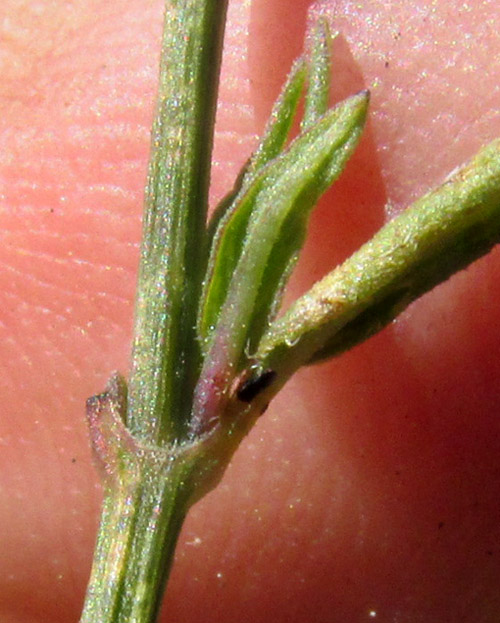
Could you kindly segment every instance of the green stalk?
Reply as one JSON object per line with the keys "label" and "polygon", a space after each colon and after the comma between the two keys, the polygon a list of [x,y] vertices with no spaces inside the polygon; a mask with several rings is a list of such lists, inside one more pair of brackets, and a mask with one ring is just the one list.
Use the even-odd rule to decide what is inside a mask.
{"label": "green stalk", "polygon": [[207,203],[217,90],[227,0],[169,0],[167,4],[161,60],[158,108],[152,134],[152,151],[145,209],[142,252],[138,285],[127,425],[132,433],[150,443],[163,443],[181,438],[190,409],[190,401],[185,397],[191,395],[199,358],[199,350],[195,334],[197,307],[203,273],[201,268],[205,252]]}
{"label": "green stalk", "polygon": [[80,623],[143,623],[156,621],[166,581],[172,562],[176,543],[185,515],[186,501],[184,497],[186,492],[182,485],[185,471],[175,466],[168,472],[145,464],[133,480],[112,485],[106,488],[100,527],[96,548],[92,575],[87,591],[87,599]]}
{"label": "green stalk", "polygon": [[200,364],[200,354],[195,332],[197,309],[203,274],[202,266],[205,256],[206,220],[210,167],[218,83],[227,0],[169,0],[166,8],[157,112],[152,133],[152,148],[143,227],[143,240],[138,282],[131,379],[127,398],[125,384],[113,382],[106,393],[90,400],[88,409],[94,449],[106,472],[103,508],[93,567],[81,623],[153,623],[156,619],[178,535],[187,509],[190,487],[186,484],[196,464],[175,451],[183,437],[191,409],[191,397]]}

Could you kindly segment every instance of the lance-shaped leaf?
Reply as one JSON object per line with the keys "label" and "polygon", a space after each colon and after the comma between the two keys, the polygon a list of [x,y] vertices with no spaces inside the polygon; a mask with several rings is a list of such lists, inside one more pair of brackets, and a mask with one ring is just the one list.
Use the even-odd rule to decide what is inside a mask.
{"label": "lance-shaped leaf", "polygon": [[[290,258],[290,248],[295,249],[295,240],[288,240],[290,230],[296,228],[305,229],[305,216],[321,194],[340,173],[355,147],[362,131],[367,109],[368,93],[363,92],[346,100],[330,111],[314,124],[309,131],[299,136],[282,155],[270,162],[254,180],[227,224],[219,245],[219,252],[215,258],[212,280],[209,287],[202,326],[206,332],[214,325],[215,342],[224,353],[225,365],[236,365],[242,353],[253,318],[269,305],[278,284],[267,283],[260,289],[265,272],[272,256],[274,274],[278,275],[284,271]],[[241,237],[241,228],[245,228],[246,232],[237,264],[228,266],[228,257],[234,257],[236,243]],[[212,353],[208,357],[214,365],[222,354]]]}
{"label": "lance-shaped leaf", "polygon": [[222,219],[229,219],[230,213],[236,206],[236,198],[242,194],[258,171],[283,150],[288,139],[298,106],[305,80],[307,67],[304,60],[301,56],[294,63],[286,81],[273,107],[263,135],[255,151],[239,172],[234,187],[221,201],[217,206],[209,222],[208,229],[209,240],[217,239],[223,228]]}
{"label": "lance-shaped leaf", "polygon": [[279,155],[283,150],[287,142],[289,135],[297,110],[299,101],[302,94],[307,72],[307,64],[303,58],[299,57],[294,63],[280,94],[273,107],[262,138],[250,161],[247,173],[247,182],[256,174],[270,161]]}
{"label": "lance-shaped leaf", "polygon": [[311,290],[298,300],[284,316],[273,323],[261,342],[256,357],[263,368],[271,367],[280,371],[281,378],[288,377],[299,366],[335,355],[372,335],[386,325],[412,301],[491,249],[500,239],[500,141],[497,140],[484,148],[465,166],[449,178],[439,187],[423,197],[383,228],[346,262],[317,283]]}
{"label": "lance-shaped leaf", "polygon": [[[232,191],[225,196],[216,208],[209,222],[208,233],[211,248],[207,266],[207,273],[202,299],[204,303],[199,315],[199,332],[202,339],[207,337],[207,327],[202,324],[209,298],[207,293],[213,273],[215,260],[219,252],[219,244],[227,223],[238,206],[238,201],[258,174],[267,163],[279,155],[285,147],[296,114],[299,101],[307,74],[308,84],[305,106],[305,111],[301,126],[304,132],[328,110],[331,66],[331,37],[327,21],[321,17],[313,27],[311,52],[307,64],[302,56],[295,61],[288,77],[274,105],[263,136],[256,150],[241,170]],[[239,230],[233,230],[234,235],[233,256],[227,258],[227,285],[240,253],[247,223],[242,221]],[[280,277],[284,286],[297,258],[295,253],[288,263],[287,272]],[[276,301],[270,308],[278,308],[282,288],[276,295]],[[303,237],[299,234],[296,238],[298,249],[302,247]],[[221,287],[221,292],[225,294],[225,289]]]}
{"label": "lance-shaped leaf", "polygon": [[332,38],[330,32],[328,23],[325,18],[321,18],[314,24],[312,35],[312,44],[309,65],[308,88],[306,93],[304,113],[301,125],[301,130],[306,130],[319,118],[325,113],[328,108],[331,72],[331,48]]}
{"label": "lance-shaped leaf", "polygon": [[[208,237],[211,245],[203,291],[202,300],[205,304],[201,308],[198,320],[200,337],[207,338],[207,327],[204,319],[209,298],[207,289],[212,286],[211,281],[213,273],[215,260],[220,250],[219,244],[228,222],[239,205],[239,201],[257,175],[269,161],[273,159],[282,152],[288,139],[304,84],[306,75],[306,64],[303,58],[299,58],[294,64],[285,84],[273,108],[263,136],[255,152],[240,171],[233,190],[225,196],[216,208],[210,220],[208,228]],[[247,222],[241,219],[239,228],[233,229],[233,237],[231,248],[226,239],[226,251],[233,251],[226,258],[226,273],[229,278],[241,252],[242,244],[246,229]]]}
{"label": "lance-shaped leaf", "polygon": [[[259,311],[255,313],[248,333],[249,337],[246,351],[251,352],[255,349],[262,334],[270,322],[276,315],[281,305],[283,292],[297,260],[305,240],[309,210],[304,210],[301,217],[294,212],[281,229],[287,234],[282,236],[276,244],[268,261],[262,281],[265,286],[271,285],[267,305],[261,305]],[[331,70],[331,37],[328,23],[323,17],[314,24],[312,35],[312,47],[308,62],[308,82],[305,100],[305,110],[300,130],[306,131],[328,111]],[[322,181],[318,178],[318,188],[327,187],[331,184],[336,174],[331,175],[327,168],[322,175],[326,178]],[[336,167],[333,160],[331,166]]]}

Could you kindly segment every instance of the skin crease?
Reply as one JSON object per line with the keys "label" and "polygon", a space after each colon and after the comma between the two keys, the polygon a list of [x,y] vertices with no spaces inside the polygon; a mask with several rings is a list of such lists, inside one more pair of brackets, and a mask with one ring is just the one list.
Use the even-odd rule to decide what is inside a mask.
{"label": "skin crease", "polygon": [[[370,620],[403,623],[456,621],[490,623],[498,621],[500,570],[500,426],[497,419],[500,368],[499,251],[495,251],[415,304],[389,329],[337,360],[302,371],[272,405],[243,444],[219,487],[193,508],[183,529],[161,621],[357,623]],[[100,496],[83,417],[84,399],[102,389],[112,369],[127,370],[142,198],[157,67],[162,1],[136,3],[123,0],[65,2],[5,0],[0,9],[0,145],[0,298],[0,448],[0,622],[7,623],[77,622],[89,571]],[[385,221],[500,133],[497,3],[422,2],[358,3],[343,1],[234,0],[230,5],[216,141],[212,201],[223,194],[251,148],[292,59],[300,52],[308,10],[325,13],[341,34],[334,44],[335,69],[333,101],[367,86],[372,90],[371,113],[363,141],[340,182],[323,200],[312,219],[310,238],[290,291],[293,297],[353,251]]]}

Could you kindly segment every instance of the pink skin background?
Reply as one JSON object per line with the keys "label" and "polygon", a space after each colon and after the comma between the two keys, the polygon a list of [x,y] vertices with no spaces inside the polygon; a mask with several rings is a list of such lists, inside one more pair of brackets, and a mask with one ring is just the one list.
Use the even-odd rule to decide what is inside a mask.
{"label": "pink skin background", "polygon": [[[219,488],[194,507],[183,530],[161,621],[179,622],[326,623],[375,621],[396,623],[497,622],[500,609],[500,308],[500,254],[495,251],[422,299],[380,335],[337,360],[301,372],[274,403],[242,445]],[[85,398],[102,390],[112,369],[127,371],[143,190],[156,83],[162,0],[57,1],[3,0],[0,9],[0,527],[0,622],[7,623],[77,622],[88,576],[101,494],[90,451],[83,411]],[[465,3],[452,0],[373,2],[282,0],[233,0],[230,4],[216,140],[212,203],[225,192],[253,145],[292,59],[301,49],[308,11],[325,13],[341,34],[334,44],[333,101],[367,86],[372,92],[371,113],[363,141],[340,182],[323,199],[312,220],[310,238],[291,289],[294,296],[352,252],[382,224],[500,133],[498,10],[496,0]]]}

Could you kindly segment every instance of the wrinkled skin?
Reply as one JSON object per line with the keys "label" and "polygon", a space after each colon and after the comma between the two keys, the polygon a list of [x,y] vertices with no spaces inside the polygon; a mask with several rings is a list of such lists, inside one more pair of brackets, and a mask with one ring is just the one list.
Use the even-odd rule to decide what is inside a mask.
{"label": "wrinkled skin", "polygon": [[[303,371],[290,383],[242,445],[219,488],[194,507],[183,530],[161,621],[197,622],[354,623],[365,621],[495,623],[500,611],[500,426],[498,419],[500,352],[500,254],[497,250],[422,299],[380,335],[337,360]],[[84,399],[102,389],[112,369],[127,370],[143,189],[156,78],[162,2],[121,0],[65,2],[5,0],[0,8],[0,185],[1,246],[0,251],[0,393],[2,408],[0,427],[0,620],[4,623],[77,622],[89,572],[100,498],[83,416]],[[472,4],[470,10],[454,0],[356,4],[345,1],[233,0],[230,7],[216,143],[212,201],[225,191],[250,150],[291,61],[300,51],[308,8],[324,11],[343,36],[335,42],[334,100],[367,86],[372,89],[371,115],[362,144],[338,185],[324,197],[311,223],[311,235],[292,288],[293,296],[344,258],[394,214],[500,133],[498,15],[495,0]]]}

